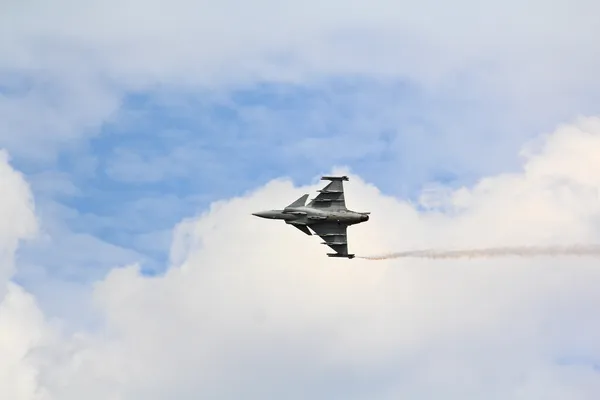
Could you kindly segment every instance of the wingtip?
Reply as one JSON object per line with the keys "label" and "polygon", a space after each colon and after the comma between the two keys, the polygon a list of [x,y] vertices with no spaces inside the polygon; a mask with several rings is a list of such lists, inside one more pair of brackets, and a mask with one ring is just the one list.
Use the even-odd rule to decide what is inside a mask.
{"label": "wingtip", "polygon": [[346,258],[351,259],[355,258],[355,254],[349,254],[331,253],[327,253],[328,257],[341,258]]}
{"label": "wingtip", "polygon": [[341,176],[322,176],[321,179],[322,180],[337,181],[335,180],[349,181],[349,177],[345,175]]}

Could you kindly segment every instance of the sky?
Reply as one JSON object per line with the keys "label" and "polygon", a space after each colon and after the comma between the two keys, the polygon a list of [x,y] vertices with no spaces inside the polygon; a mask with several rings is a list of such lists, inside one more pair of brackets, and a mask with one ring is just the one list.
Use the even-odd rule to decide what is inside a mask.
{"label": "sky", "polygon": [[350,251],[368,255],[420,248],[597,243],[600,238],[600,107],[598,3],[590,0],[543,2],[400,2],[394,1],[214,2],[182,0],[37,1],[7,1],[0,17],[0,107],[0,181],[2,185],[0,232],[0,397],[21,400],[216,398],[481,399],[596,399],[600,393],[600,329],[597,260],[565,258],[466,260],[330,260],[320,243],[282,224],[254,218],[251,212],[282,207],[321,187],[321,174],[348,173],[347,204],[352,209],[372,212],[370,222],[349,229]]}

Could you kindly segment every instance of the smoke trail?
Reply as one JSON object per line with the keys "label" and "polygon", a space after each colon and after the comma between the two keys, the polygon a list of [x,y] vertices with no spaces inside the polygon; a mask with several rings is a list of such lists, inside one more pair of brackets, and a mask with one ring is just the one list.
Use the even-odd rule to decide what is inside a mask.
{"label": "smoke trail", "polygon": [[515,256],[526,257],[536,257],[545,256],[549,257],[562,256],[600,257],[600,245],[574,245],[572,246],[527,246],[499,247],[475,249],[453,250],[441,250],[431,249],[400,252],[377,256],[364,256],[359,258],[370,260],[383,260],[401,258],[418,258],[441,259],[474,258],[491,258]]}

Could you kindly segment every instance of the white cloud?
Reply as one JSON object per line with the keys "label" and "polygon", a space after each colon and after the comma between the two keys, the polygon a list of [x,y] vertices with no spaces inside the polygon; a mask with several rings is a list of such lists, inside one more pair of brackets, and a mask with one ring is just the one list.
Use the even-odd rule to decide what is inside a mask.
{"label": "white cloud", "polygon": [[34,367],[23,361],[23,356],[45,336],[40,330],[39,322],[43,318],[33,303],[35,301],[17,286],[8,281],[14,273],[14,257],[19,241],[32,237],[36,232],[37,228],[33,201],[29,187],[21,175],[12,168],[6,151],[0,149],[0,207],[2,217],[0,219],[0,394],[1,398],[28,399],[36,388]]}
{"label": "white cloud", "polygon": [[[80,54],[78,66],[87,67],[93,63],[109,76],[135,83],[169,80],[210,82],[210,78],[241,75],[268,78],[299,73],[382,72],[389,74],[406,74],[418,80],[426,80],[467,67],[488,67],[488,73],[501,73],[515,61],[529,60],[527,76],[549,79],[566,67],[587,69],[590,61],[597,62],[599,58],[589,52],[598,31],[593,16],[599,5],[593,1],[548,3],[534,2],[527,5],[514,1],[482,5],[478,1],[466,0],[443,6],[436,2],[407,3],[379,0],[368,4],[360,2],[299,2],[282,5],[274,1],[213,3],[182,0],[167,3],[163,1],[142,2],[138,0],[80,3],[64,0],[49,7],[41,2],[15,4],[11,12],[5,13],[4,30],[14,36],[17,44],[8,42],[3,46],[10,56],[3,61],[4,67],[18,69],[56,68],[67,57]],[[562,60],[562,54],[570,54],[570,60]],[[583,62],[576,66],[573,59]],[[503,59],[501,66],[494,63]],[[505,72],[520,74],[517,70]]]}
{"label": "white cloud", "polygon": [[0,221],[0,302],[5,294],[5,283],[12,275],[14,271],[14,256],[19,240],[30,238],[36,233],[37,225],[34,213],[34,205],[30,190],[28,185],[20,174],[13,170],[9,163],[8,153],[0,149],[0,193],[0,207],[2,214]]}
{"label": "white cloud", "polygon": [[43,346],[48,338],[52,337],[52,331],[46,326],[44,317],[38,308],[34,298],[20,287],[11,283],[8,286],[7,295],[0,304],[0,395],[7,399],[22,400],[37,399],[36,395],[44,388],[38,388],[37,376],[39,372],[28,356],[32,350],[39,346]]}
{"label": "white cloud", "polygon": [[[595,259],[514,259],[456,261],[398,260],[379,262],[328,259],[318,238],[309,238],[284,225],[250,216],[250,212],[283,205],[321,184],[297,188],[287,180],[277,180],[242,197],[216,203],[203,215],[183,222],[175,230],[172,259],[177,263],[163,277],[142,277],[135,266],[114,269],[93,288],[95,303],[106,320],[102,329],[57,340],[53,326],[43,321],[30,297],[14,286],[0,312],[0,334],[8,332],[16,345],[3,349],[0,360],[9,360],[18,378],[0,377],[0,394],[19,400],[36,399],[34,384],[44,400],[206,398],[320,398],[389,399],[401,397],[459,399],[596,399],[600,391],[597,375],[588,362],[564,367],[559,360],[572,357],[597,361],[600,357],[600,320],[598,316],[600,273]],[[373,213],[370,222],[350,228],[351,250],[363,254],[423,246],[465,246],[597,242],[600,238],[600,181],[596,159],[585,154],[600,154],[600,119],[590,118],[559,129],[526,159],[522,173],[488,177],[474,187],[458,190],[436,201],[446,207],[445,213],[419,213],[411,204],[386,196],[354,175],[346,186],[349,207]]]}

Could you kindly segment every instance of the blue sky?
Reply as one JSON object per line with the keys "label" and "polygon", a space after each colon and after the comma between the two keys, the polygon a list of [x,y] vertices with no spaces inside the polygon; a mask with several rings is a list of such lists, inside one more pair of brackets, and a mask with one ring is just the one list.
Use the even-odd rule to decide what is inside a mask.
{"label": "blue sky", "polygon": [[[109,122],[103,124],[97,136],[70,149],[59,149],[57,163],[44,164],[39,168],[31,168],[31,176],[42,170],[63,174],[77,192],[50,193],[38,200],[42,208],[45,201],[58,203],[66,208],[63,222],[70,230],[91,234],[107,242],[143,253],[160,263],[165,261],[168,239],[162,241],[163,246],[144,246],[142,234],[167,231],[182,218],[196,214],[213,201],[239,195],[274,178],[288,175],[301,185],[339,165],[347,166],[391,193],[405,196],[414,193],[422,183],[438,177],[457,179],[474,178],[475,168],[449,156],[438,161],[429,155],[416,155],[414,150],[427,144],[435,148],[436,137],[445,135],[426,116],[436,111],[435,99],[427,99],[416,89],[404,84],[387,84],[349,82],[334,82],[320,88],[283,85],[263,85],[217,96],[210,93],[170,93],[166,98],[153,93],[126,96],[122,106]],[[31,160],[16,156],[15,165],[26,171],[30,168]],[[33,189],[41,193],[46,182],[42,179]],[[416,158],[420,168],[410,168],[410,161]]]}
{"label": "blue sky", "polygon": [[[339,166],[346,167],[378,186],[385,193],[414,200],[426,184],[441,183],[455,187],[472,184],[481,176],[518,169],[518,150],[524,143],[560,121],[558,117],[541,118],[534,115],[525,121],[518,120],[514,112],[496,99],[477,98],[469,94],[469,81],[442,93],[431,92],[414,82],[349,76],[324,79],[305,85],[266,83],[227,90],[167,90],[126,94],[120,101],[120,106],[97,130],[93,136],[58,148],[54,159],[41,161],[18,153],[14,156],[14,165],[29,175],[46,228],[88,235],[89,246],[101,241],[111,255],[99,260],[95,252],[79,256],[96,272],[89,275],[76,273],[74,279],[95,279],[115,264],[142,260],[148,273],[161,272],[167,266],[172,227],[183,218],[199,214],[213,201],[238,196],[277,177],[290,177],[298,184],[308,184],[321,174]],[[41,252],[36,241],[22,251],[22,260],[46,259],[50,250],[52,262],[46,265],[47,273],[70,276],[73,272],[65,255],[71,252],[46,249]],[[512,128],[520,124],[530,127],[516,134]],[[8,98],[22,94],[24,90],[7,93]]]}

